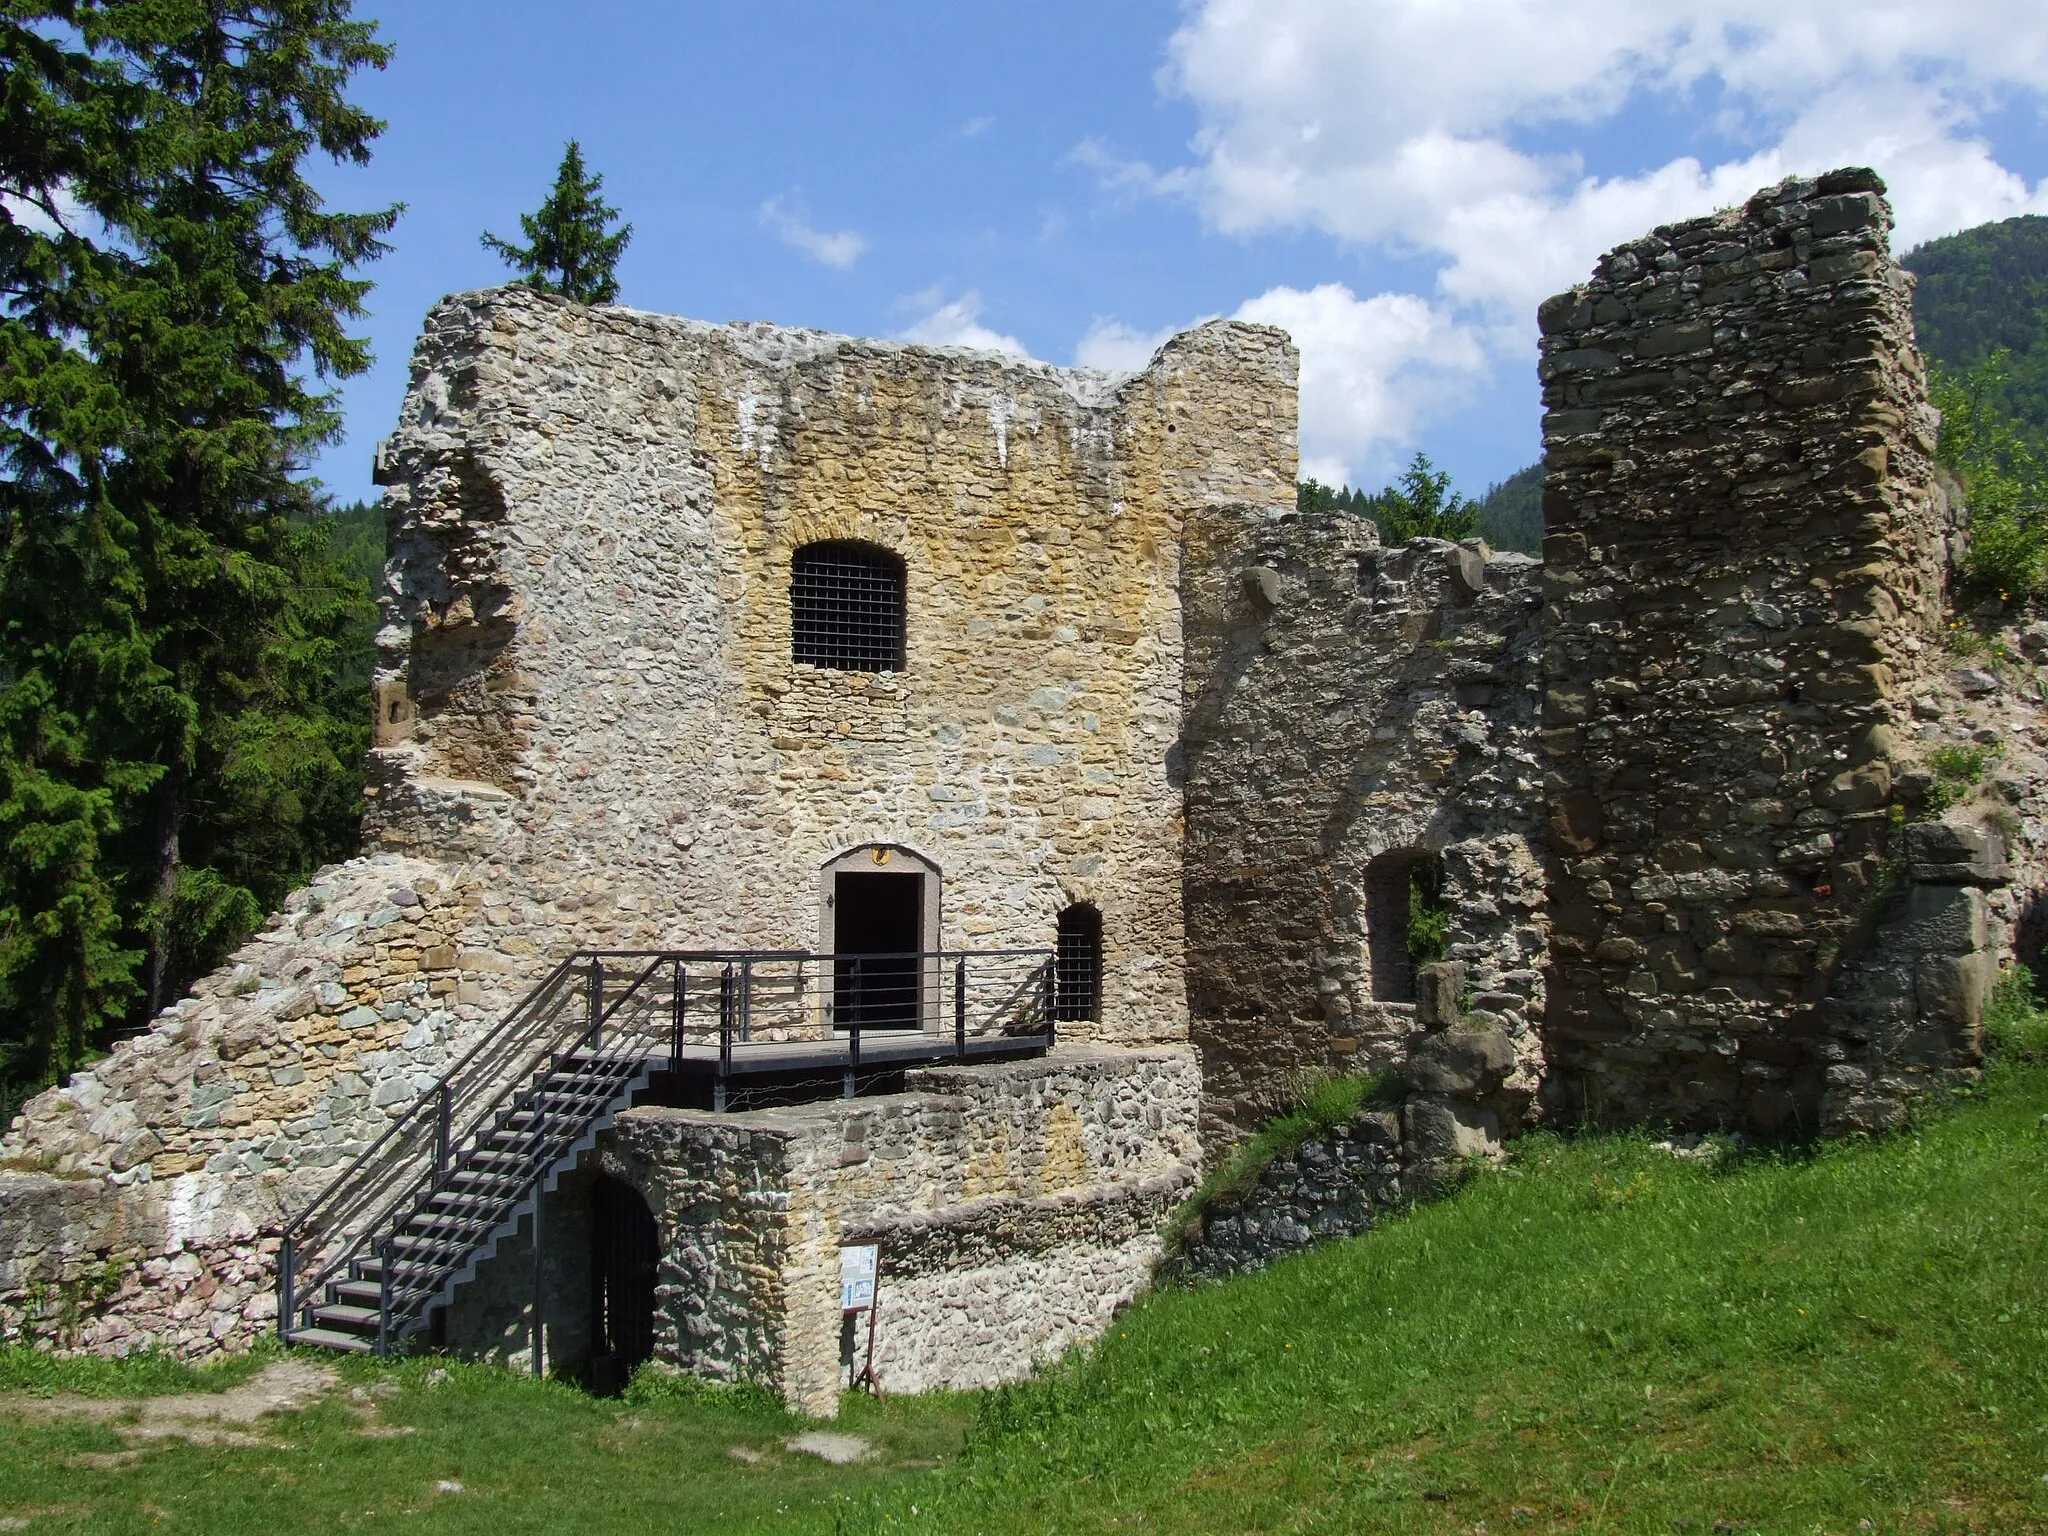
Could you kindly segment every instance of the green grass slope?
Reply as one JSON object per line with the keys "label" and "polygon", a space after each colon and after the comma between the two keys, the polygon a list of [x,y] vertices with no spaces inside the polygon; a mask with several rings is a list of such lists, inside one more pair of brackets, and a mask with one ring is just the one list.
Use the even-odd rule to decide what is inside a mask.
{"label": "green grass slope", "polygon": [[1204,1531],[2011,1532],[2048,1528],[2048,1073],[2030,1071],[1953,1117],[1888,1143],[1831,1145],[1811,1157],[1748,1156],[1720,1168],[1679,1160],[1636,1137],[1529,1146],[1513,1168],[1403,1222],[1225,1286],[1158,1296],[1128,1313],[1093,1357],[988,1399],[961,1462],[873,1501],[847,1529],[966,1532]]}
{"label": "green grass slope", "polygon": [[837,1468],[785,1448],[801,1425],[758,1396],[671,1389],[616,1403],[488,1368],[455,1366],[434,1386],[435,1361],[343,1363],[346,1379],[376,1391],[255,1421],[248,1445],[136,1441],[117,1424],[27,1417],[22,1396],[58,1390],[101,1396],[215,1388],[248,1378],[252,1362],[198,1374],[157,1363],[111,1365],[0,1351],[0,1529],[259,1531],[414,1528],[448,1532],[758,1530],[991,1532],[1208,1531],[1805,1533],[2048,1532],[2048,1069],[2026,1068],[1910,1136],[1705,1163],[1678,1159],[1635,1136],[1527,1142],[1511,1167],[1379,1231],[1222,1286],[1159,1293],[1127,1312],[1097,1349],[1034,1381],[979,1398],[852,1399],[839,1426],[875,1442],[871,1459]]}

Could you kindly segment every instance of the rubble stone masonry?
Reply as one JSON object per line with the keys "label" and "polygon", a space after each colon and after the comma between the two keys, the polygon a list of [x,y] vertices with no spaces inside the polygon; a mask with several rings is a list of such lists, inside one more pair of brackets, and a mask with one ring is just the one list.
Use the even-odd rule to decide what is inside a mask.
{"label": "rubble stone masonry", "polygon": [[1659,229],[1606,255],[1590,282],[1541,306],[1546,486],[1543,743],[1550,852],[1549,1096],[1560,1112],[1606,1120],[1817,1129],[1828,1069],[1869,1043],[1831,1037],[1817,1008],[1868,934],[1887,852],[1888,804],[1908,688],[1933,659],[1946,561],[1946,509],[1930,463],[1937,427],[1913,341],[1909,276],[1888,255],[1889,212],[1874,174],[1852,170],[1770,187],[1739,208]]}
{"label": "rubble stone masonry", "polygon": [[1185,571],[1188,646],[1184,740],[1188,837],[1185,874],[1191,1032],[1203,1059],[1205,1152],[1212,1159],[1283,1106],[1304,1072],[1401,1069],[1421,1032],[1408,947],[1408,869],[1415,854],[1443,859],[1450,958],[1465,962],[1471,1012],[1509,1031],[1521,1059],[1501,1102],[1512,1130],[1539,1084],[1543,953],[1542,786],[1535,739],[1541,635],[1536,561],[1431,539],[1383,549],[1370,519],[1224,509],[1191,522]]}
{"label": "rubble stone masonry", "polygon": [[[1217,1271],[1250,1266],[1272,1232],[1365,1225],[1394,1195],[1422,1193],[1535,1117],[1828,1132],[1897,1126],[1916,1095],[1977,1063],[1984,998],[2014,934],[2048,932],[2039,895],[2048,783],[2011,671],[1948,679],[1937,637],[1954,532],[1882,184],[1854,169],[1765,189],[1743,207],[1659,229],[1606,255],[1588,283],[1540,307],[1546,472],[1544,562],[1429,538],[1383,549],[1370,521],[1296,512],[1296,353],[1283,332],[1227,322],[1197,326],[1129,376],[758,325],[721,326],[501,289],[446,299],[426,320],[399,428],[377,456],[391,528],[363,856],[319,873],[232,961],[102,1062],[31,1102],[0,1145],[0,1332],[95,1351],[240,1349],[272,1327],[277,1221],[364,1148],[545,972],[577,948],[828,949],[827,869],[883,846],[938,872],[940,948],[1048,948],[1069,905],[1101,913],[1101,1017],[1068,1022],[1048,1059],[910,1073],[903,1093],[726,1114],[642,1105],[621,1114],[541,1213],[559,1365],[587,1329],[587,1194],[600,1170],[639,1188],[660,1223],[663,1355],[704,1374],[775,1381],[791,1403],[825,1412],[841,1376],[836,1247],[878,1242],[889,1292],[875,1359],[897,1389],[996,1381],[1087,1337],[1145,1281],[1167,1213],[1196,1177],[1316,1071],[1399,1070],[1409,1095],[1333,1174],[1275,1173],[1270,1202],[1219,1217]],[[791,557],[818,540],[877,544],[903,560],[908,621],[901,669],[846,672],[792,659]],[[497,1359],[525,1348],[533,1249],[459,1291],[446,1337]],[[1409,869],[1440,859],[1449,927],[1445,963],[1417,969],[1407,943]],[[1963,739],[2012,751],[1969,802],[1934,799],[1919,753]]]}
{"label": "rubble stone masonry", "polygon": [[[538,977],[574,948],[823,947],[822,868],[847,850],[887,843],[939,870],[942,948],[1047,948],[1067,904],[1098,906],[1104,941],[1101,1019],[1063,1024],[1064,1040],[1185,1049],[1180,795],[1168,765],[1181,711],[1180,559],[1185,518],[1213,505],[1288,505],[1295,480],[1295,352],[1281,331],[1213,322],[1169,341],[1144,372],[1116,377],[984,354],[578,306],[516,287],[451,297],[427,317],[398,431],[378,452],[391,530],[364,857],[324,872],[225,967],[107,1060],[30,1103],[0,1151],[0,1326],[111,1351],[157,1336],[190,1354],[245,1345],[268,1328],[274,1222],[365,1146]],[[790,556],[806,542],[846,538],[886,546],[906,564],[907,646],[901,671],[842,672],[792,661]],[[206,1250],[231,1259],[190,1320],[164,1322],[178,1288],[106,1287],[100,1277]]]}

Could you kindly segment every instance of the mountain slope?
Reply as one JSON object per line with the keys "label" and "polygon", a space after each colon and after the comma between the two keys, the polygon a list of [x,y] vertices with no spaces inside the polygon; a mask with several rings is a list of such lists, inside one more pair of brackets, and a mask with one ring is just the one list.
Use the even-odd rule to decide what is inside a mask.
{"label": "mountain slope", "polygon": [[2022,422],[2029,433],[2048,440],[2048,217],[2031,215],[1980,226],[1924,244],[1900,258],[1919,279],[1913,311],[1922,352],[1955,373],[1969,370],[2000,346],[2011,351],[2011,380],[1999,404]]}

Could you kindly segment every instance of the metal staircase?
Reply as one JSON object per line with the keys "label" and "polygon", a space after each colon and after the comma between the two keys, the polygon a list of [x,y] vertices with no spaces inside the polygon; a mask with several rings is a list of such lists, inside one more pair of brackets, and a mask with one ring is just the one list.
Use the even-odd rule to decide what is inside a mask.
{"label": "metal staircase", "polygon": [[671,1048],[647,984],[664,962],[650,962],[615,1001],[605,1001],[605,956],[579,954],[566,961],[311,1203],[287,1222],[279,1260],[280,1333],[286,1342],[384,1354],[403,1344],[524,1218],[667,1060]]}
{"label": "metal staircase", "polygon": [[728,1083],[755,1073],[832,1071],[852,1094],[862,1071],[1050,1049],[1058,1010],[1050,950],[849,957],[793,952],[579,952],[564,961],[283,1226],[278,1265],[280,1336],[288,1343],[384,1354],[402,1348],[521,1224],[618,1114],[649,1088],[657,1072],[702,1074],[716,1108],[726,1107]]}

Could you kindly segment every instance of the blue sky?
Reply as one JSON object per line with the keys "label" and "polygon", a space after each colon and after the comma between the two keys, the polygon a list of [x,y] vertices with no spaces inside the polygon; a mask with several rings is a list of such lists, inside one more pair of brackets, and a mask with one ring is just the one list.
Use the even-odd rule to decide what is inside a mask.
{"label": "blue sky", "polygon": [[1303,348],[1303,462],[1324,476],[1377,486],[1420,446],[1475,492],[1538,456],[1533,303],[1583,274],[1603,249],[1662,220],[1710,210],[1790,171],[1873,162],[1892,179],[1902,245],[1986,219],[2048,210],[2048,19],[2036,5],[1643,0],[1042,0],[1031,8],[806,0],[671,4],[595,0],[575,10],[522,0],[361,5],[398,51],[389,70],[359,78],[355,97],[390,123],[369,168],[319,174],[336,206],[407,205],[369,301],[377,368],[344,388],[347,435],[315,467],[340,497],[367,495],[370,451],[395,422],[413,337],[436,298],[504,279],[478,232],[516,236],[573,135],[636,231],[621,268],[623,303],[714,320],[763,319],[857,333],[1020,350],[1053,362],[1135,367],[1164,334],[1211,314],[1285,323]]}

